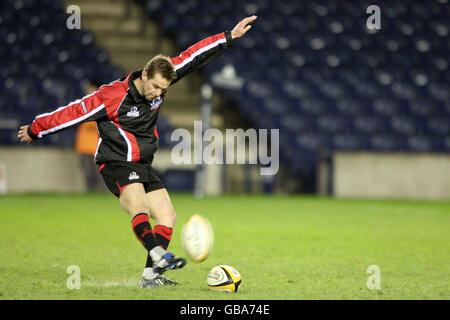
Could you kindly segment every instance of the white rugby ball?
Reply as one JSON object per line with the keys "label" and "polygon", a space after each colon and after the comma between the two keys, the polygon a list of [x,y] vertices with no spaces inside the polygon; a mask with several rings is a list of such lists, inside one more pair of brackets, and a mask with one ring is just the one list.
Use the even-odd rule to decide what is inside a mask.
{"label": "white rugby ball", "polygon": [[220,265],[213,268],[209,273],[207,279],[207,284],[210,289],[225,292],[237,292],[242,282],[242,278],[239,272],[234,268],[230,266],[226,265]]}
{"label": "white rugby ball", "polygon": [[195,262],[199,263],[203,261],[208,257],[212,250],[214,242],[214,236],[212,227],[207,218],[198,214],[194,214],[196,215],[191,216],[183,226],[181,234],[181,241],[183,249],[187,257],[191,260]]}

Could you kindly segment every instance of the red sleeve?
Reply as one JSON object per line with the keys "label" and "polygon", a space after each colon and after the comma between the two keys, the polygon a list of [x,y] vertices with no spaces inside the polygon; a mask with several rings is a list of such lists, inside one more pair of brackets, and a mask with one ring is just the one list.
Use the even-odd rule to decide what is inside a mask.
{"label": "red sleeve", "polygon": [[53,111],[39,115],[34,120],[28,131],[32,139],[41,138],[47,135],[52,134],[87,121],[95,121],[103,117],[107,117],[111,119],[115,111],[116,111],[126,95],[126,91],[127,85],[120,81],[115,81],[110,84],[101,86],[97,91],[82,98],[72,102],[67,105],[60,107]]}
{"label": "red sleeve", "polygon": [[82,98],[72,102],[67,105],[60,107],[53,111],[39,115],[35,119],[30,127],[30,131],[38,138],[45,136],[82,123],[88,121],[96,120],[99,115],[104,115],[105,106],[102,101],[101,92],[96,90],[95,92]]}
{"label": "red sleeve", "polygon": [[179,80],[186,75],[210,62],[222,54],[231,44],[231,33],[228,31],[214,35],[204,39],[197,43],[191,46],[186,50],[180,53],[177,57],[173,57],[171,60],[175,68],[177,75],[177,79],[172,84]]}

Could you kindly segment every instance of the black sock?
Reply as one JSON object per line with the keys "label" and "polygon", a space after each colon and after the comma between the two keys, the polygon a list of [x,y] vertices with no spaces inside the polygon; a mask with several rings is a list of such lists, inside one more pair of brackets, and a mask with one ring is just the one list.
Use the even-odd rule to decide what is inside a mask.
{"label": "black sock", "polygon": [[[149,252],[151,250],[158,245],[157,244],[150,224],[148,215],[145,213],[141,213],[133,217],[132,222],[133,230],[137,238]],[[147,258],[146,267],[153,267],[153,262],[149,254],[147,254]]]}

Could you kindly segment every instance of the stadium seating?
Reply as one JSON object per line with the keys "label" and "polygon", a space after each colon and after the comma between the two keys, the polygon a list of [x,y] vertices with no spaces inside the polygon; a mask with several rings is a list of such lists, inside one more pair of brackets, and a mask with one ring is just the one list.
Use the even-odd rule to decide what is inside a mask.
{"label": "stadium seating", "polygon": [[[68,16],[65,11],[64,1],[46,0],[37,1],[31,0],[2,0],[0,4],[0,119],[13,120],[23,124],[31,122],[36,115],[66,104],[83,96],[83,82],[91,78],[103,83],[107,83],[123,76],[123,70],[119,67],[110,63],[108,53],[100,47],[96,46],[94,36],[85,30],[69,30],[66,26],[66,20]],[[73,146],[75,129],[70,129],[66,131],[42,140],[41,144],[69,147]],[[0,128],[2,133],[0,144],[5,145],[19,144],[16,137],[16,128]],[[165,118],[159,129],[159,134],[164,138],[171,129]],[[166,145],[167,139],[162,139],[161,145]]]}
{"label": "stadium seating", "polygon": [[[446,0],[414,1],[378,1],[382,11],[381,30],[368,30],[365,25],[368,16],[366,9],[370,2],[365,0],[272,1],[268,0],[237,1],[233,0],[212,1],[190,0],[135,0],[144,6],[149,18],[159,22],[163,32],[174,38],[180,50],[209,35],[231,29],[243,17],[254,14],[259,17],[252,29],[245,37],[234,42],[233,48],[212,64],[203,69],[207,80],[227,64],[232,64],[245,82],[240,91],[222,90],[228,98],[235,100],[241,116],[255,128],[280,128],[281,160],[294,172],[307,177],[314,170],[319,158],[335,150],[353,151],[448,152],[450,144],[449,131],[450,108],[449,87],[450,75],[448,61],[449,43],[448,16],[450,8]],[[122,69],[110,63],[108,53],[96,45],[93,34],[82,30],[73,31],[66,28],[66,15],[63,1],[2,0],[0,6],[0,119],[28,123],[37,114],[67,103],[81,96],[83,81],[94,76],[106,83],[123,75]],[[44,138],[43,145],[72,146],[73,132]],[[162,145],[169,144],[170,124],[162,117],[158,128]],[[17,144],[15,133],[1,127],[1,144]]]}
{"label": "stadium seating", "polygon": [[450,9],[446,0],[400,2],[389,1],[377,2],[382,12],[381,30],[368,30],[364,24],[369,15],[365,12],[371,1],[330,0],[310,1],[279,1],[261,0],[243,1],[225,0],[218,2],[194,0],[140,0],[146,7],[149,17],[159,22],[164,32],[175,39],[180,48],[184,48],[208,35],[232,29],[236,23],[246,16],[256,14],[259,18],[249,33],[233,43],[233,48],[215,62],[204,69],[207,79],[231,62],[239,75],[245,79],[245,86],[238,92],[223,90],[224,94],[236,100],[241,116],[254,127],[267,128],[280,128],[281,159],[295,172],[313,171],[319,155],[335,150],[354,151],[448,152],[450,119],[448,54],[449,50],[447,19]]}

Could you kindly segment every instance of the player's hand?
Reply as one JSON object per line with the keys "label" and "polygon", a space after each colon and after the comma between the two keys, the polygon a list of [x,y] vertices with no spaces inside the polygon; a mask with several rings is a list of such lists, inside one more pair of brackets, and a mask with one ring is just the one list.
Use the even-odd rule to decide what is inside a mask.
{"label": "player's hand", "polygon": [[35,141],[29,136],[28,131],[28,125],[24,126],[21,126],[18,133],[18,138],[19,138],[21,142],[25,142],[32,143]]}
{"label": "player's hand", "polygon": [[257,19],[257,16],[253,15],[244,19],[237,24],[231,32],[231,36],[233,40],[234,39],[242,37],[247,31],[251,29],[251,23]]}

